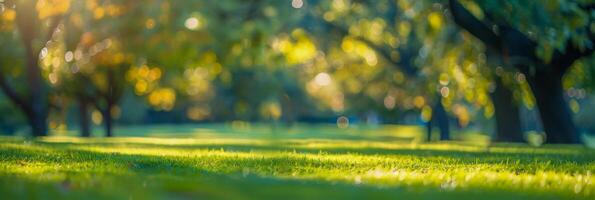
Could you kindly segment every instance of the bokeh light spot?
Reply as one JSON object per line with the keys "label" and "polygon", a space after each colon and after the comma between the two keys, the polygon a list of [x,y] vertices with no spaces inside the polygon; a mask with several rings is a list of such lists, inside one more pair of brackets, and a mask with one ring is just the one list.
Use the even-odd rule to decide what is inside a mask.
{"label": "bokeh light spot", "polygon": [[199,26],[200,24],[199,20],[195,17],[191,17],[187,19],[186,19],[184,24],[186,28],[190,29],[191,30],[196,30]]}
{"label": "bokeh light spot", "polygon": [[347,128],[349,125],[349,120],[348,118],[344,116],[341,116],[337,118],[337,126],[340,128]]}
{"label": "bokeh light spot", "polygon": [[326,86],[330,85],[330,84],[332,80],[329,74],[323,72],[318,74],[317,74],[314,79],[315,83],[320,86]]}
{"label": "bokeh light spot", "polygon": [[296,9],[302,8],[304,3],[303,0],[292,0],[291,4],[293,8],[297,8]]}

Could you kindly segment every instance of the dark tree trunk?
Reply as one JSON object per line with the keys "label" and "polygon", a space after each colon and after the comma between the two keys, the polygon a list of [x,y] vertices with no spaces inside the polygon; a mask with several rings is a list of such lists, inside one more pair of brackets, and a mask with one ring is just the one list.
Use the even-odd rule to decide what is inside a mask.
{"label": "dark tree trunk", "polygon": [[430,120],[426,123],[427,133],[427,141],[431,141],[432,131],[433,129],[432,124],[432,120]]}
{"label": "dark tree trunk", "polygon": [[523,132],[522,132],[519,109],[518,105],[514,101],[512,91],[504,85],[500,77],[495,77],[496,87],[495,91],[490,95],[495,109],[496,133],[496,141],[505,142],[523,142]]}
{"label": "dark tree trunk", "polygon": [[47,135],[48,129],[46,118],[46,114],[42,113],[29,113],[27,114],[28,118],[28,121],[31,127],[31,132],[33,137],[45,136]]}
{"label": "dark tree trunk", "polygon": [[[34,48],[34,41],[40,38],[36,38],[36,34],[40,25],[37,12],[34,11],[36,5],[35,1],[24,1],[16,3],[16,25],[25,50],[25,69],[27,80],[27,88],[29,93],[27,96],[28,107],[25,111],[31,127],[32,135],[35,136],[43,136],[47,135],[48,129],[47,123],[48,107],[47,94],[38,63],[39,55],[39,51]],[[58,24],[60,18],[55,18],[55,23],[51,23],[50,27],[48,28],[49,32],[40,42],[46,42],[51,36]]]}
{"label": "dark tree trunk", "polygon": [[30,109],[28,114],[33,136],[46,136],[48,130],[46,118],[47,118],[47,103],[46,96],[41,75],[41,70],[38,64],[38,52],[33,47],[33,41],[35,37],[37,22],[36,18],[37,16],[36,12],[27,9],[34,8],[35,4],[32,2],[25,2],[17,7],[17,24],[25,50],[25,58],[27,81],[30,100]]}
{"label": "dark tree trunk", "polygon": [[440,140],[449,140],[450,138],[450,131],[448,119],[448,116],[444,108],[441,99],[442,101],[442,96],[438,95],[439,97],[433,107],[431,120],[426,124],[428,133],[427,132],[428,141],[432,140],[431,139],[432,129],[434,125],[437,125],[439,129],[440,133]]}
{"label": "dark tree trunk", "polygon": [[448,118],[447,114],[442,103],[440,99],[436,104],[434,108],[434,113],[433,115],[436,122],[440,131],[440,140],[449,140],[450,138],[450,132]]}
{"label": "dark tree trunk", "polygon": [[562,85],[562,75],[553,70],[538,70],[535,75],[528,78],[528,82],[533,92],[539,111],[544,130],[547,136],[546,141],[548,143],[579,143],[579,135],[577,129],[574,124],[572,119],[572,115],[564,96],[564,91]]}
{"label": "dark tree trunk", "polygon": [[106,106],[106,110],[102,112],[103,114],[105,131],[106,137],[112,137],[113,135],[113,130],[112,126],[113,120],[112,122],[111,110],[112,106],[113,105],[109,104]]}
{"label": "dark tree trunk", "polygon": [[[47,103],[44,90],[41,81],[41,73],[39,69],[35,64],[27,64],[28,66],[27,70],[29,75],[29,89],[31,92],[31,102],[30,100],[31,107],[30,120],[30,124],[32,128],[32,136],[43,136],[47,135],[48,128],[47,125]],[[33,63],[37,63],[36,61]],[[29,66],[34,65],[36,66]]]}
{"label": "dark tree trunk", "polygon": [[113,71],[110,69],[107,73],[108,89],[105,96],[106,106],[105,110],[102,112],[104,116],[104,123],[105,127],[106,137],[111,137],[113,136],[112,119],[112,109],[115,103],[115,101],[117,93],[115,90],[115,76]]}
{"label": "dark tree trunk", "polygon": [[89,105],[87,101],[80,99],[79,100],[79,119],[80,131],[81,137],[90,137],[91,135],[91,130],[89,112],[88,107],[89,109]]}

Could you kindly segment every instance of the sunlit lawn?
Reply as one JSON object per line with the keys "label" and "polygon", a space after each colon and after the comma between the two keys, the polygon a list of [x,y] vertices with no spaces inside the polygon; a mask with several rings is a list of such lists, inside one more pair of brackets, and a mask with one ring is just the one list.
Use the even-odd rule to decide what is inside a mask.
{"label": "sunlit lawn", "polygon": [[[594,173],[595,167],[595,151],[579,146],[551,146],[533,147],[517,144],[496,144],[459,142],[439,143],[419,143],[420,127],[390,127],[337,129],[330,126],[302,127],[287,129],[282,127],[256,126],[249,127],[245,123],[232,126],[213,125],[177,127],[167,126],[120,128],[116,134],[128,136],[110,139],[83,139],[66,136],[29,140],[16,137],[0,137],[0,193],[3,199],[28,198],[68,198],[77,199],[93,197],[101,198],[136,199],[164,198],[171,199],[342,199],[403,198],[450,199],[499,199],[503,198],[526,199],[595,199]],[[137,136],[153,136],[145,139]]]}

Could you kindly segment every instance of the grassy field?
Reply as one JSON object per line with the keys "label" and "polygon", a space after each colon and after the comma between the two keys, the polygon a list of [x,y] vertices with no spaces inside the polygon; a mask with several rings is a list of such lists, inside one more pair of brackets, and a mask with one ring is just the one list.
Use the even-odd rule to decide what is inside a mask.
{"label": "grassy field", "polygon": [[0,137],[0,193],[3,199],[22,199],[26,198],[57,199],[106,198],[129,199],[364,199],[479,199],[595,199],[594,173],[595,169],[595,151],[581,146],[549,146],[533,147],[517,144],[491,144],[483,142],[420,143],[420,130],[416,127],[391,127],[336,129],[330,126],[304,127],[290,129],[236,124],[231,126],[175,126],[130,127],[117,130],[117,134],[126,136],[109,139],[100,138],[82,139],[69,136],[54,136],[33,140],[16,137]]}

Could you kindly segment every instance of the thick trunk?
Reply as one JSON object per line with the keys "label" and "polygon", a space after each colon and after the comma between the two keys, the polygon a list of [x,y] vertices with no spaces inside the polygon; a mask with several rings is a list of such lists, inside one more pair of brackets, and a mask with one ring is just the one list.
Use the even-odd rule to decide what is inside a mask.
{"label": "thick trunk", "polygon": [[31,61],[31,59],[37,59],[35,58],[29,58],[27,66],[27,73],[29,76],[28,82],[31,99],[30,103],[31,105],[31,118],[32,136],[43,136],[47,135],[47,130],[48,130],[46,118],[47,114],[47,103],[42,83],[40,70],[37,66],[37,61]]}
{"label": "thick trunk", "polygon": [[47,113],[44,109],[38,110],[34,110],[34,105],[28,109],[24,110],[28,122],[31,128],[31,135],[34,137],[47,136],[48,132]]}
{"label": "thick trunk", "polygon": [[28,121],[31,127],[31,130],[32,136],[37,137],[42,136],[46,136],[48,132],[48,128],[46,119],[46,115],[43,113],[29,113],[28,115],[27,113],[28,119]]}
{"label": "thick trunk", "polygon": [[91,136],[91,132],[90,121],[89,112],[88,107],[89,109],[89,104],[84,100],[79,100],[79,117],[80,131],[81,137],[89,137]]}
{"label": "thick trunk", "polygon": [[562,85],[562,75],[554,71],[538,70],[536,74],[528,79],[528,82],[534,94],[539,111],[544,130],[547,136],[546,143],[579,143],[579,138],[578,132],[573,122],[572,115],[564,96],[564,91]]}
{"label": "thick trunk", "polygon": [[505,142],[523,142],[523,134],[521,126],[520,116],[519,109],[518,105],[514,101],[512,91],[503,84],[502,80],[498,76],[495,79],[496,84],[496,88],[494,92],[490,96],[492,100],[495,110],[496,130],[496,141]]}
{"label": "thick trunk", "polygon": [[32,11],[31,9],[35,9],[35,2],[31,1],[24,1],[16,7],[17,11],[16,22],[25,51],[25,69],[27,80],[30,102],[29,100],[30,109],[27,113],[32,130],[32,136],[43,136],[47,135],[48,128],[47,125],[47,114],[48,104],[43,81],[41,75],[41,70],[38,64],[38,52],[33,46],[33,42],[35,38],[35,33],[37,32],[38,18],[37,13]]}

